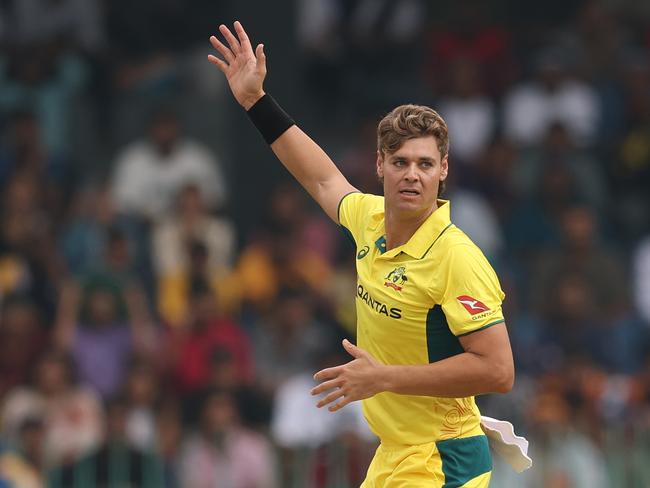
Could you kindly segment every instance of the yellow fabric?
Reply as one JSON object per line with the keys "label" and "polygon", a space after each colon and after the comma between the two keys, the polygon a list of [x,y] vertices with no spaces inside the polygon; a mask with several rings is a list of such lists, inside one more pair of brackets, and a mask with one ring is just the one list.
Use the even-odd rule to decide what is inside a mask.
{"label": "yellow fabric", "polygon": [[488,488],[490,484],[491,472],[488,472],[471,480],[467,483],[460,488]]}
{"label": "yellow fabric", "polygon": [[[458,341],[455,337],[503,321],[501,302],[504,296],[495,273],[481,252],[464,233],[450,223],[450,202],[439,200],[439,206],[404,245],[382,253],[382,239],[385,233],[383,197],[353,192],[342,199],[339,209],[339,219],[342,226],[350,232],[356,244],[356,259],[358,280],[356,294],[357,328],[357,344],[385,364],[428,364],[427,317],[436,304],[441,307],[448,324],[447,333],[452,341]],[[384,444],[418,445],[440,440],[481,435],[480,414],[473,398],[441,398],[401,395],[385,392],[363,401],[363,410],[371,428]],[[490,309],[473,315],[457,299],[464,296],[472,297]]]}
{"label": "yellow fabric", "polygon": [[[442,467],[442,461],[435,442],[425,444],[410,446],[403,446],[387,447],[383,445],[379,446],[368,470],[367,476],[360,488],[442,488],[446,482]],[[491,475],[490,471],[475,478],[464,484],[462,488],[488,488]]]}

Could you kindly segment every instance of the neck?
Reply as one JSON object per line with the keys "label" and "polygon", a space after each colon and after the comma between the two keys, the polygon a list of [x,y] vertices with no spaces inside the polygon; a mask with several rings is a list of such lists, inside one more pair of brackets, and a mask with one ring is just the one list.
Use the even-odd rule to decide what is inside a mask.
{"label": "neck", "polygon": [[427,211],[422,213],[405,215],[391,210],[385,208],[386,251],[400,246],[406,243],[414,235],[417,230],[423,223],[438,207],[437,201],[433,207]]}

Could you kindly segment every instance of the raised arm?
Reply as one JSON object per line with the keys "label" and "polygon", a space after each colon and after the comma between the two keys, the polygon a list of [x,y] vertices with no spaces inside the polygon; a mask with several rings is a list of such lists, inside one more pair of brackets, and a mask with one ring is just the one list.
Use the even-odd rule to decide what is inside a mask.
{"label": "raised arm", "polygon": [[[296,125],[291,125],[274,140],[269,142],[273,151],[287,169],[319,204],[331,219],[338,223],[338,206],[343,196],[356,190],[346,179],[326,153]],[[228,47],[213,35],[210,40],[214,48],[222,55],[224,60],[210,54],[207,58],[225,74],[234,97],[245,110],[249,111],[253,108],[267,96],[262,86],[266,75],[266,59],[262,44],[258,44],[254,51],[247,35],[240,23],[236,21],[234,25],[236,36],[223,24],[219,28],[227,43]]]}

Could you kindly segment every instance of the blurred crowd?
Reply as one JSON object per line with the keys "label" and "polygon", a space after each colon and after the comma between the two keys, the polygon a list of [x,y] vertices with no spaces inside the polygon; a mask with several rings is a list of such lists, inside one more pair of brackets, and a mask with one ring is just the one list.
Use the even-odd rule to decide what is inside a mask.
{"label": "blurred crowd", "polygon": [[[217,23],[233,17],[259,25],[259,13],[238,11],[237,2],[162,0],[2,0],[0,4],[0,488],[142,486],[246,488],[358,486],[376,443],[355,403],[334,414],[315,409],[313,371],[347,361],[339,340],[354,336],[354,253],[343,236],[285,173],[264,168],[279,165],[229,97],[222,78],[204,59]],[[552,1],[528,8],[507,0],[454,2],[436,8],[423,0],[302,0],[278,3],[262,32],[268,35],[270,83],[292,96],[283,104],[329,152],[354,185],[366,192],[381,192],[375,173],[376,125],[382,115],[399,103],[425,103],[439,110],[450,127],[450,180],[445,198],[452,200],[452,220],[472,237],[496,268],[507,296],[504,306],[517,366],[516,388],[508,395],[481,398],[483,413],[510,420],[530,439],[535,468],[519,477],[496,461],[494,486],[569,488],[650,485],[650,243],[650,7],[637,1]],[[273,36],[292,61],[289,72],[274,71],[274,59],[284,57]]]}

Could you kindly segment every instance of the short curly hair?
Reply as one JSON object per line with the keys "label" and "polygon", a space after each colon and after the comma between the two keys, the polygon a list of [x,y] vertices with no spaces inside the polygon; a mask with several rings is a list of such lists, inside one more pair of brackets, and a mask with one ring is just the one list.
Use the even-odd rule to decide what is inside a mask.
{"label": "short curly hair", "polygon": [[[443,118],[432,108],[420,105],[407,104],[396,107],[381,120],[377,129],[377,148],[382,157],[395,152],[403,145],[406,140],[422,137],[433,136],[435,140],[442,159],[448,155],[449,149],[449,138],[447,125]],[[445,190],[445,182],[440,181],[439,194]]]}

